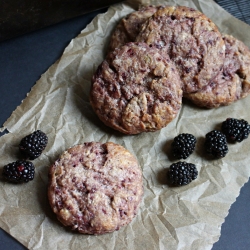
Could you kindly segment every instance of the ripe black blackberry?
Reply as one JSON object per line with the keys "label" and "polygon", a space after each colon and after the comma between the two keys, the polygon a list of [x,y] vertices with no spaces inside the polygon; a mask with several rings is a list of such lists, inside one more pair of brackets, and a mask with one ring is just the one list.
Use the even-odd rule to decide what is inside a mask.
{"label": "ripe black blackberry", "polygon": [[35,170],[34,166],[32,162],[19,160],[20,161],[13,162],[8,164],[3,167],[3,171],[2,174],[5,179],[11,182],[18,183],[26,182],[30,181],[34,179]]}
{"label": "ripe black blackberry", "polygon": [[227,118],[222,124],[221,129],[222,131],[226,136],[228,140],[229,141],[236,142],[240,142],[247,138],[250,133],[250,126],[246,120],[242,119]]}
{"label": "ripe black blackberry", "polygon": [[185,159],[190,155],[192,154],[195,148],[196,142],[196,138],[191,134],[186,133],[182,133],[175,137],[173,142],[171,146],[172,146],[172,150],[174,157],[176,157],[178,159]]}
{"label": "ripe black blackberry", "polygon": [[45,148],[48,142],[48,138],[45,133],[39,130],[38,130],[27,136],[22,139],[19,145],[19,149],[25,156],[31,160],[33,160],[40,156],[42,152]]}
{"label": "ripe black blackberry", "polygon": [[215,130],[212,131],[206,134],[205,146],[206,152],[210,154],[214,157],[216,158],[220,158],[225,157],[225,156],[228,152],[228,149],[226,137],[224,134],[219,131]]}
{"label": "ripe black blackberry", "polygon": [[168,176],[172,185],[181,186],[189,184],[191,181],[196,179],[198,175],[198,172],[195,165],[191,163],[183,162],[176,162],[178,163],[173,163],[170,167],[169,171],[168,172]]}

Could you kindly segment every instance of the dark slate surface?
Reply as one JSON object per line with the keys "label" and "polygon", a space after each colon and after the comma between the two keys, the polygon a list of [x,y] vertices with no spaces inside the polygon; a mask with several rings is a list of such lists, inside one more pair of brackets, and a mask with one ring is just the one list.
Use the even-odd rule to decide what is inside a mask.
{"label": "dark slate surface", "polygon": [[237,18],[249,24],[250,24],[250,1],[248,0],[214,0],[227,11]]}

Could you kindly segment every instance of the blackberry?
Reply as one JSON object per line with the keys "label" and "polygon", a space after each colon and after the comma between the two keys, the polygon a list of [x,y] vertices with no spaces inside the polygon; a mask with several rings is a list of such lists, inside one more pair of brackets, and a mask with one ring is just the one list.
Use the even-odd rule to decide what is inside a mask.
{"label": "blackberry", "polygon": [[25,156],[31,160],[33,160],[40,156],[42,152],[45,148],[48,142],[48,139],[45,133],[39,130],[38,130],[27,136],[22,139],[19,145],[19,149]]}
{"label": "blackberry", "polygon": [[171,146],[172,146],[172,151],[174,156],[179,159],[185,159],[190,155],[192,154],[195,148],[196,142],[196,138],[191,134],[186,133],[182,133],[175,137],[173,142]]}
{"label": "blackberry", "polygon": [[183,162],[179,161],[181,162],[173,163],[170,167],[170,168],[168,172],[168,176],[172,185],[181,186],[189,184],[191,181],[196,179],[198,175],[198,172],[195,165],[191,163]]}
{"label": "blackberry", "polygon": [[34,179],[35,170],[34,166],[32,162],[19,160],[20,161],[13,162],[8,164],[3,167],[3,171],[2,174],[5,179],[11,182],[17,183],[28,182]]}
{"label": "blackberry", "polygon": [[228,152],[228,149],[226,137],[224,134],[219,131],[215,130],[212,131],[206,134],[205,147],[206,151],[214,157],[216,158],[220,158],[225,157],[225,156]]}
{"label": "blackberry", "polygon": [[242,119],[227,118],[222,124],[221,129],[222,131],[226,136],[229,141],[238,142],[240,142],[247,138],[250,132],[250,126],[247,121],[246,121]]}

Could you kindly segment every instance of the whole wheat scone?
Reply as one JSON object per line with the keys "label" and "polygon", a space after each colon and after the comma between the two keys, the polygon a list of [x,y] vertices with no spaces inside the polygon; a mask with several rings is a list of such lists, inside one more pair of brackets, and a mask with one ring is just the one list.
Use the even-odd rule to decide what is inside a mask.
{"label": "whole wheat scone", "polygon": [[161,52],[169,55],[170,59],[174,61],[183,83],[183,91],[186,93],[194,92],[206,86],[219,72],[223,64],[225,56],[225,46],[221,35],[216,25],[207,17],[202,13],[194,9],[182,6],[167,6],[159,9],[153,16],[146,20],[142,27],[140,32],[136,39],[137,42],[145,42],[149,45],[158,48]]}
{"label": "whole wheat scone", "polygon": [[99,67],[93,77],[90,95],[90,102],[94,110],[100,119],[107,125],[125,134],[137,134],[142,132],[155,131],[164,127],[176,117],[181,106],[182,98],[181,82],[176,68],[167,55],[161,55],[157,48],[150,48],[146,43],[129,43],[111,52]]}
{"label": "whole wheat scone", "polygon": [[56,162],[50,167],[49,174],[49,179],[48,196],[50,204],[59,221],[64,225],[83,234],[93,234],[98,235],[115,231],[131,222],[138,210],[143,194],[143,185],[141,169],[136,159],[130,152],[120,145],[110,142],[102,144],[98,142],[89,142],[81,145],[77,145],[64,152]]}
{"label": "whole wheat scone", "polygon": [[141,7],[138,11],[135,11],[128,15],[119,22],[111,36],[108,52],[112,51],[116,48],[118,48],[124,45],[129,42],[134,42],[136,38],[140,31],[142,24],[150,17],[154,14],[159,7],[153,6],[143,6],[145,7]]}
{"label": "whole wheat scone", "polygon": [[212,108],[231,104],[231,103],[243,98],[247,96],[250,92],[250,51],[248,47],[242,42],[232,36],[228,35],[224,35],[223,38],[226,46],[225,59],[224,64],[222,69],[213,81],[207,86],[203,89],[195,93],[184,94],[184,96],[200,107]]}

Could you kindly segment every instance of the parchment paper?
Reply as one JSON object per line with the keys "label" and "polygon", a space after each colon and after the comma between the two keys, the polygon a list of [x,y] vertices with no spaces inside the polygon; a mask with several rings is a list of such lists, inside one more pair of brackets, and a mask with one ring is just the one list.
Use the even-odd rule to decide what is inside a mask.
{"label": "parchment paper", "polygon": [[[0,181],[0,226],[29,249],[118,249],[203,249],[211,249],[214,242],[219,239],[221,227],[231,205],[236,199],[243,184],[247,182],[250,175],[249,161],[250,157],[248,150],[250,146],[250,139],[234,145],[229,145],[229,152],[227,156],[219,160],[210,160],[204,155],[202,146],[205,134],[216,128],[228,117],[242,118],[250,121],[250,114],[247,108],[250,103],[250,97],[228,106],[210,110],[200,109],[185,101],[178,117],[165,128],[159,131],[131,136],[124,135],[104,126],[93,112],[89,103],[90,80],[97,67],[103,60],[111,32],[119,19],[134,10],[127,2],[110,7],[107,13],[97,16],[77,37],[72,40],[65,50],[61,58],[45,72],[22,103],[5,123],[3,129],[7,129],[10,133],[0,138],[0,157],[2,166],[19,158],[18,145],[22,137],[38,129],[42,130],[49,136],[49,143],[43,155],[34,161],[36,168],[36,175],[34,181],[21,185],[15,185]],[[138,214],[132,223],[116,232],[100,236],[81,235],[64,228],[57,220],[51,210],[47,199],[48,167],[66,148],[88,141],[99,141],[104,142],[111,141],[121,144],[133,153],[141,164],[144,178],[144,197]],[[186,161],[196,164],[199,171],[198,179],[186,186],[174,188],[167,185],[166,178],[167,168],[174,162],[169,153],[171,142],[176,135],[183,132],[193,133],[198,139],[197,149]],[[139,3],[179,5],[184,5],[196,8],[202,11],[218,25],[221,31],[235,36],[250,46],[250,27],[242,22],[235,19],[211,0],[177,1],[131,1],[133,8]]]}

